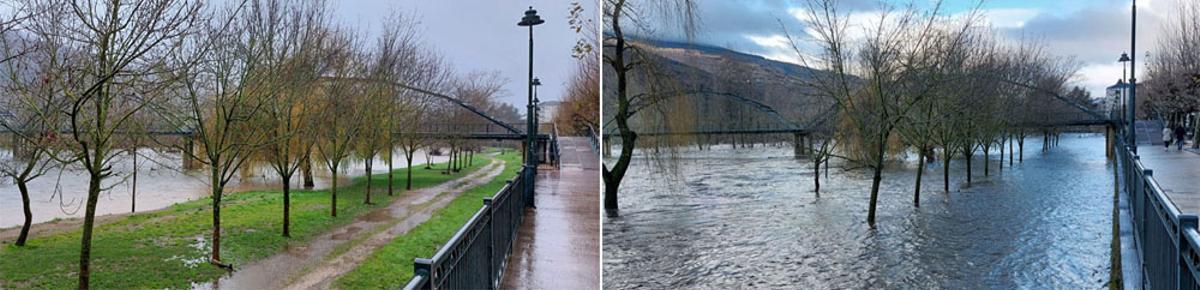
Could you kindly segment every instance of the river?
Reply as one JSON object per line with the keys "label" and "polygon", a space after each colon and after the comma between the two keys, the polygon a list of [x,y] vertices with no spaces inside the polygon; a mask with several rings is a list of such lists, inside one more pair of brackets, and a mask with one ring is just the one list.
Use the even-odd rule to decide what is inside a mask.
{"label": "river", "polygon": [[1113,187],[1111,165],[1105,158],[1103,135],[1064,134],[1058,146],[1042,154],[1040,136],[1027,139],[1023,163],[998,171],[993,160],[990,177],[983,176],[981,155],[974,160],[974,183],[965,187],[965,162],[956,159],[951,166],[951,193],[942,192],[941,162],[927,167],[919,209],[911,204],[916,162],[901,163],[885,170],[877,213],[877,229],[869,229],[865,222],[871,181],[869,171],[832,169],[827,179],[822,179],[821,197],[814,197],[810,162],[791,158],[791,148],[774,147],[747,149],[686,150],[680,154],[676,179],[667,177],[643,158],[636,158],[621,189],[620,217],[603,220],[603,270],[606,289],[757,288],[860,289],[864,288],[949,289],[1011,289],[1015,288],[1060,289],[1103,288],[1108,281]]}
{"label": "river", "polygon": [[[136,210],[140,212],[161,209],[177,203],[211,196],[211,188],[208,184],[208,171],[204,169],[183,171],[179,153],[163,152],[144,148],[139,150]],[[85,199],[88,180],[86,172],[77,169],[53,170],[33,180],[29,186],[34,224],[57,219],[83,217],[82,203]],[[134,201],[132,181],[133,158],[128,154],[120,154],[113,163],[114,176],[106,179],[103,186],[108,189],[102,192],[97,207],[97,215],[130,213]],[[24,220],[19,190],[8,178],[0,178],[0,228],[19,226]],[[234,177],[225,192],[268,189],[280,190],[280,179],[268,165],[255,166],[243,176]],[[331,179],[325,165],[314,159],[313,167],[315,188],[327,188]],[[339,176],[362,176],[365,171],[365,161],[350,159],[346,160]],[[387,165],[383,159],[375,158],[372,169],[376,174],[387,172]],[[395,168],[402,168],[406,166],[401,150],[396,150]],[[424,165],[426,161],[423,151],[414,155],[413,165]],[[302,188],[302,178],[298,172],[293,178],[293,188]],[[449,156],[431,156],[432,162],[445,162]],[[12,154],[1,152],[6,159]]]}

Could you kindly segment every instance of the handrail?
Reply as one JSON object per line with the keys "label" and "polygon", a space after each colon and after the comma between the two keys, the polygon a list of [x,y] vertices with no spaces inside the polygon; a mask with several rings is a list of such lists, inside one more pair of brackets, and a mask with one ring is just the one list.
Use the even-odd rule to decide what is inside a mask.
{"label": "handrail", "polygon": [[1124,174],[1124,191],[1130,201],[1134,238],[1137,252],[1142,259],[1139,271],[1144,273],[1145,280],[1152,289],[1196,289],[1200,278],[1200,232],[1197,228],[1198,219],[1196,215],[1183,213],[1169,198],[1153,174],[1153,170],[1147,168],[1129,146],[1124,145],[1123,140],[1118,140],[1120,168]]}
{"label": "handrail", "polygon": [[484,289],[496,289],[507,265],[507,258],[511,255],[526,204],[524,195],[520,193],[525,185],[520,178],[527,169],[523,169],[515,177],[511,179],[494,195],[483,199],[483,206],[473,214],[471,218],[460,227],[451,238],[438,249],[431,258],[414,258],[414,276],[403,289],[456,289],[461,288]]}

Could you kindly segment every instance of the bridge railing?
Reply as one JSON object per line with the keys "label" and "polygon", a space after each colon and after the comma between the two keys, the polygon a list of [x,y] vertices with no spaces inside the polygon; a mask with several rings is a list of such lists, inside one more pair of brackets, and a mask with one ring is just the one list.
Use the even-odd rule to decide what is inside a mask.
{"label": "bridge railing", "polygon": [[1124,190],[1129,200],[1136,248],[1142,260],[1141,270],[1145,281],[1152,289],[1197,289],[1200,278],[1200,233],[1197,229],[1197,216],[1183,213],[1168,199],[1163,189],[1154,178],[1153,170],[1146,168],[1137,155],[1126,145],[1119,152]]}
{"label": "bridge railing", "polygon": [[431,258],[415,258],[414,263],[414,276],[403,289],[497,289],[510,256],[521,223],[526,202],[523,192],[524,186],[521,177],[524,169],[512,179],[508,180],[506,185],[492,197],[483,199],[484,206],[477,211]]}

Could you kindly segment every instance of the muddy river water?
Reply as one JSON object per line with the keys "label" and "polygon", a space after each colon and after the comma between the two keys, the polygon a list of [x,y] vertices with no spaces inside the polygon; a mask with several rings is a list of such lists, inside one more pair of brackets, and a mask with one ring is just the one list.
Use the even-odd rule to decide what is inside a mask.
{"label": "muddy river water", "polygon": [[[136,201],[136,210],[140,212],[164,208],[176,203],[210,196],[207,171],[202,170],[183,171],[179,153],[160,152],[148,149],[141,149],[138,156],[138,173]],[[53,170],[34,180],[30,185],[31,205],[34,224],[60,218],[83,217],[82,201],[86,200],[86,192],[88,181],[86,172],[76,169]],[[133,185],[131,174],[133,170],[133,155],[124,154],[119,156],[113,166],[115,176],[106,180],[104,184],[108,189],[102,193],[97,208],[97,215],[131,212]],[[8,179],[0,179],[0,228],[19,226],[24,221],[18,188]],[[280,186],[279,179],[272,169],[264,165],[254,167],[243,176],[234,179],[225,191],[230,192],[259,189],[275,189]],[[350,160],[338,174],[342,176],[362,176],[366,172],[363,160]],[[317,188],[329,187],[330,175],[321,163],[314,162],[314,183]],[[377,174],[387,172],[387,165],[383,159],[377,157],[371,170]],[[413,164],[424,166],[426,160],[424,152],[418,152],[414,157]],[[405,166],[401,151],[397,150],[394,167],[401,168]],[[298,173],[293,179],[293,188],[301,188],[301,179]],[[431,156],[432,162],[445,162],[448,156]]]}
{"label": "muddy river water", "polygon": [[869,172],[834,170],[822,182],[821,197],[813,196],[811,163],[791,158],[791,148],[721,149],[683,152],[678,165],[678,178],[668,178],[643,159],[636,160],[621,190],[621,217],[604,219],[603,270],[606,289],[659,288],[792,288],[802,285],[812,289],[902,288],[907,289],[1012,289],[1016,288],[1059,289],[1102,288],[1107,281],[1111,232],[1112,166],[1105,158],[1103,135],[1064,135],[1058,147],[1040,153],[1040,138],[1030,138],[1025,145],[1024,162],[998,172],[993,160],[991,176],[983,176],[981,159],[976,159],[973,184],[965,187],[963,161],[951,163],[951,193],[942,192],[941,162],[927,169],[920,208],[911,206],[915,168],[914,161],[885,170],[875,230],[865,225],[870,184]]}

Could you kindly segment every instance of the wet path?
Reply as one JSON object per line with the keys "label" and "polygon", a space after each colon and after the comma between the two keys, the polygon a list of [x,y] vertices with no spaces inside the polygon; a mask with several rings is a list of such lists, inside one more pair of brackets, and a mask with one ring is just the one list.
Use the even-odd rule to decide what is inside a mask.
{"label": "wet path", "polygon": [[1164,190],[1167,196],[1176,206],[1182,212],[1186,214],[1200,214],[1200,183],[1195,182],[1200,175],[1200,154],[1189,149],[1177,151],[1173,145],[1169,150],[1164,151],[1162,146],[1139,146],[1138,155],[1145,168],[1153,170],[1152,174],[1154,178]]}
{"label": "wet path", "polygon": [[621,217],[604,219],[604,286],[613,289],[733,289],[748,288],[771,289],[807,288],[820,289],[1092,289],[1104,287],[1108,280],[1111,236],[1113,181],[1112,163],[1106,161],[1103,135],[1064,134],[1059,146],[1042,153],[1038,137],[1025,142],[1024,162],[998,170],[993,153],[990,176],[983,176],[981,153],[974,161],[974,184],[965,185],[965,162],[952,161],[950,193],[942,190],[941,164],[929,165],[924,177],[920,208],[912,206],[916,163],[908,162],[886,168],[879,198],[876,229],[869,229],[865,223],[871,182],[869,171],[839,169],[837,163],[826,179],[822,176],[821,197],[813,196],[811,162],[791,158],[791,148],[774,148],[691,150],[680,152],[677,179],[649,164],[645,157],[636,157],[620,193]]}
{"label": "wet path", "polygon": [[520,229],[513,253],[509,260],[501,285],[501,289],[594,289],[600,284],[599,271],[599,229],[599,157],[591,148],[586,138],[568,137],[560,139],[561,169],[540,169],[536,184],[536,210],[526,210],[525,220]]}
{"label": "wet path", "polygon": [[[503,162],[493,160],[490,164],[466,176],[432,187],[404,193],[387,207],[376,210],[359,217],[352,223],[330,230],[314,238],[305,244],[289,245],[285,251],[247,265],[213,283],[198,285],[192,288],[205,289],[277,289],[281,288],[296,289],[325,289],[334,278],[352,269],[364,260],[376,249],[386,244],[396,236],[406,232],[430,218],[434,211],[445,206],[464,191],[487,182],[502,172],[504,167]],[[335,249],[355,241],[361,241],[336,257],[328,257]]]}

